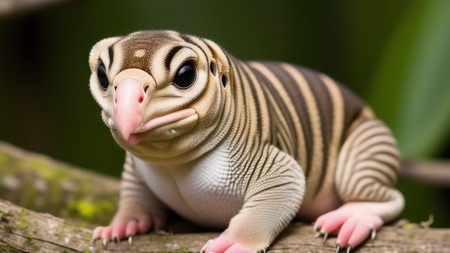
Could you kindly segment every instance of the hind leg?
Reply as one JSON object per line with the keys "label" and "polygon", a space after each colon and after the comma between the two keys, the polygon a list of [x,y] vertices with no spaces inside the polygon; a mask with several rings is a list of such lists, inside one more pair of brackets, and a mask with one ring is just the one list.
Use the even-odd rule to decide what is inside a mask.
{"label": "hind leg", "polygon": [[396,183],[398,169],[400,164],[398,151],[395,140],[389,130],[382,122],[375,120],[369,120],[356,127],[346,140],[339,154],[335,178],[335,188],[339,196],[345,203],[339,208],[321,216],[316,220],[315,229],[324,234],[337,234],[337,247],[350,249],[357,246],[370,236],[375,237],[375,231],[385,223],[395,218],[403,210],[404,202],[403,195],[392,186]]}

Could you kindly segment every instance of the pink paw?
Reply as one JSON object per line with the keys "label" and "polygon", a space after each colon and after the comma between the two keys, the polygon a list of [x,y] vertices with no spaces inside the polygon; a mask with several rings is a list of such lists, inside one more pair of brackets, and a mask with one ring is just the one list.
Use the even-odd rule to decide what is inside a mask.
{"label": "pink paw", "polygon": [[203,253],[252,253],[253,251],[249,248],[248,248],[241,244],[234,242],[228,238],[225,231],[223,234],[216,238],[212,240],[210,240],[205,244],[200,252]]}
{"label": "pink paw", "polygon": [[93,233],[92,242],[102,238],[103,246],[105,246],[111,241],[115,241],[117,242],[126,238],[128,238],[129,244],[132,244],[132,240],[133,236],[146,233],[152,228],[158,230],[162,228],[164,224],[164,219],[157,217],[153,217],[153,219],[148,215],[140,215],[139,218],[125,221],[119,219],[113,222],[108,226],[95,228]]}
{"label": "pink paw", "polygon": [[340,248],[347,248],[349,250],[354,248],[360,244],[370,236],[373,240],[375,237],[376,230],[383,225],[383,220],[378,216],[366,213],[354,214],[339,209],[320,216],[316,221],[314,228],[314,232],[320,231],[320,234],[324,234],[324,242],[327,238],[328,234],[337,234],[337,253]]}

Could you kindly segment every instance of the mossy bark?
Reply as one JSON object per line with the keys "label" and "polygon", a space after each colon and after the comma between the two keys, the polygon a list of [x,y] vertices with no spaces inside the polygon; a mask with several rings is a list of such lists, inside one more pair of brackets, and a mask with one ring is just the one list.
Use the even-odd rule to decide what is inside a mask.
{"label": "mossy bark", "polygon": [[62,162],[57,161],[49,157],[29,152],[0,141],[0,198],[14,203],[25,208],[52,214],[59,217],[80,222],[86,222],[92,225],[107,224],[114,214],[118,202],[119,190],[118,180],[116,179],[90,172]]}
{"label": "mossy bark", "polygon": [[[192,233],[195,229],[190,225],[182,222],[177,226],[172,226],[169,231],[191,231],[178,234],[152,234],[135,237],[132,247],[127,242],[111,243],[104,248],[99,240],[93,245],[89,245],[93,227],[99,224],[107,224],[115,212],[118,195],[118,180],[93,173],[54,160],[48,157],[24,151],[4,143],[0,143],[0,198],[16,203],[0,200],[0,252],[161,252],[198,252],[207,240],[216,237],[219,233]],[[450,229],[425,229],[418,226],[405,226],[401,227],[383,227],[379,232],[376,240],[367,242],[356,250],[360,252],[437,252],[450,253]],[[323,245],[321,239],[315,238],[310,225],[296,223],[289,226],[267,252],[335,252],[334,238],[330,238]],[[38,212],[46,212],[54,215],[44,214]]]}
{"label": "mossy bark", "polygon": [[[53,216],[28,210],[5,201],[0,201],[0,252],[124,252],[135,253],[146,252],[153,253],[172,252],[198,252],[207,240],[218,236],[218,233],[151,234],[136,237],[131,247],[125,240],[119,243],[110,243],[104,248],[101,241],[97,241],[94,245],[90,245],[91,230]],[[438,252],[445,253],[450,252],[450,229],[426,229],[420,228],[408,229],[385,227],[379,231],[376,240],[367,242],[356,250],[362,253],[387,252]],[[276,241],[268,251],[269,253],[282,252],[335,252],[334,239],[330,238],[323,245],[321,239],[314,237],[311,226],[297,223],[289,226]]]}

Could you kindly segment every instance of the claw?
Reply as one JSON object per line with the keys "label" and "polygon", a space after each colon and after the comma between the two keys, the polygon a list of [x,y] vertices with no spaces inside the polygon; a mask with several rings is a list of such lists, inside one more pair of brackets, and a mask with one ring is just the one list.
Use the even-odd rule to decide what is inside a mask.
{"label": "claw", "polygon": [[130,234],[130,236],[128,236],[128,243],[131,247],[133,243],[133,238]]}
{"label": "claw", "polygon": [[200,251],[202,253],[204,253],[206,249],[206,248],[214,241],[210,239],[210,240],[207,241]]}
{"label": "claw", "polygon": [[352,247],[350,246],[348,246],[346,253],[350,253],[350,252],[352,249]]}
{"label": "claw", "polygon": [[109,243],[109,239],[105,238],[102,239],[103,248],[105,249],[106,248],[108,243]]}
{"label": "claw", "polygon": [[120,243],[118,242],[120,241],[118,235],[116,234],[112,236],[112,241],[116,243]]}
{"label": "claw", "polygon": [[90,246],[94,246],[95,242],[100,238],[97,237],[93,237],[90,241]]}
{"label": "claw", "polygon": [[313,233],[317,233],[319,229],[316,223],[314,223],[313,229]]}
{"label": "claw", "polygon": [[369,223],[369,227],[371,231],[371,237],[370,235],[371,240],[374,240],[376,236],[376,229],[374,227],[373,223]]}
{"label": "claw", "polygon": [[340,244],[337,244],[336,251],[335,253],[339,253],[340,249],[341,245],[340,247]]}
{"label": "claw", "polygon": [[322,233],[324,235],[322,243],[324,245],[328,237],[328,233],[324,232],[326,231],[321,231],[321,235]]}

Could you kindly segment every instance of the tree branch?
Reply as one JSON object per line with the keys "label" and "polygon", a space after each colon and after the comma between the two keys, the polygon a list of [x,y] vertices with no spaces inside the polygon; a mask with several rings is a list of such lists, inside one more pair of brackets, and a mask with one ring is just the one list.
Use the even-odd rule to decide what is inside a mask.
{"label": "tree branch", "polygon": [[[91,230],[47,214],[43,214],[24,209],[8,202],[0,200],[0,251],[5,252],[125,252],[133,253],[148,252],[198,252],[206,241],[219,235],[218,233],[178,234],[152,234],[135,237],[132,247],[125,241],[118,243],[111,243],[104,248],[101,241],[97,241],[92,247],[89,242],[92,234]],[[379,232],[376,240],[368,242],[357,250],[362,253],[385,252],[450,252],[450,229],[405,229],[390,227],[384,227]],[[321,239],[313,237],[312,226],[297,223],[289,226],[275,243],[268,251],[269,253],[284,252],[335,252],[334,239],[329,239],[323,245]]]}
{"label": "tree branch", "polygon": [[[115,211],[118,193],[118,180],[92,173],[38,154],[27,152],[5,143],[0,143],[0,197],[18,203],[21,207],[0,199],[0,252],[150,252],[198,252],[206,241],[219,235],[219,233],[192,233],[195,228],[185,222],[170,226],[168,231],[192,231],[178,234],[152,234],[135,237],[132,247],[125,241],[118,243],[110,243],[105,249],[99,240],[92,247],[89,243],[94,225],[108,223]],[[357,249],[357,252],[367,253],[376,252],[435,252],[450,253],[450,229],[432,229],[422,228],[418,226],[384,227],[378,232],[376,240],[367,242]],[[310,225],[295,223],[287,228],[268,251],[273,253],[290,252],[335,252],[335,239],[331,238],[322,245],[322,239],[315,238]],[[50,212],[65,219],[25,209],[25,207],[45,212]],[[110,206],[105,208],[100,206]]]}

